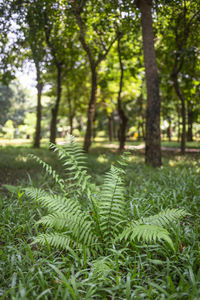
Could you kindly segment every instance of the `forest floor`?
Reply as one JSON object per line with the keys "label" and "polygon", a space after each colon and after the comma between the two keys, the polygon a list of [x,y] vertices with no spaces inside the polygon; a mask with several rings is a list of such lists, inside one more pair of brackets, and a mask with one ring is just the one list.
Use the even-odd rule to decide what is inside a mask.
{"label": "forest floor", "polygon": [[[127,145],[126,144],[125,149],[129,150],[145,150],[145,145],[143,144],[139,144],[141,145]],[[181,149],[177,147],[168,147],[162,146],[161,149],[163,151],[167,151],[179,153],[181,152]],[[185,153],[200,153],[200,147],[199,149],[195,148],[185,148]],[[110,143],[111,144],[104,144],[103,146],[107,148],[116,149],[116,150],[118,149],[118,145]],[[143,152],[145,151],[141,151]]]}
{"label": "forest floor", "polygon": [[[4,140],[0,139],[0,185],[6,183],[14,184],[19,182],[25,178],[31,177],[35,177],[41,170],[34,161],[30,159],[29,154],[34,154],[39,156],[43,159],[57,168],[60,166],[55,165],[55,154],[48,150],[48,143],[49,143],[47,139],[42,141],[41,149],[35,149],[31,148],[31,141],[25,139],[23,140]],[[102,157],[107,155],[115,157],[119,157],[118,147],[118,143],[117,141],[110,143],[106,140],[102,138],[97,138],[95,142],[93,142],[89,156],[92,157],[96,156],[96,160],[101,159]],[[182,155],[180,152],[180,143],[173,141],[172,142],[164,141],[162,144],[162,152],[163,159],[167,158],[169,160],[174,158],[178,155]],[[128,150],[137,157],[138,156],[144,162],[144,157],[145,147],[144,142],[138,141],[128,140],[125,147],[127,151]],[[187,147],[185,152],[187,157],[192,156],[197,159],[200,152],[200,141],[196,141],[185,144]],[[61,145],[65,143],[64,139],[58,139],[57,143]],[[84,139],[79,139],[79,142],[82,143]]]}
{"label": "forest floor", "polygon": [[[129,149],[131,153],[126,185],[127,199],[130,203],[130,212],[137,218],[148,216],[170,208],[182,208],[189,212],[190,216],[172,226],[169,231],[175,246],[175,253],[162,243],[151,245],[145,245],[139,242],[128,249],[112,249],[113,255],[98,258],[107,263],[104,269],[94,271],[94,264],[92,258],[82,256],[74,251],[66,252],[51,248],[48,244],[44,246],[32,245],[33,239],[42,229],[34,224],[44,212],[36,202],[32,201],[23,194],[23,188],[29,186],[42,188],[53,192],[54,182],[28,154],[33,154],[38,156],[53,167],[59,174],[64,175],[64,170],[55,153],[48,150],[47,145],[40,149],[33,149],[27,144],[17,146],[8,146],[0,147],[0,211],[1,215],[0,226],[0,299],[23,300],[41,299],[46,300],[73,300],[90,299],[120,300],[124,299],[159,300],[200,300],[200,207],[199,203],[200,195],[200,166],[199,153],[194,152],[182,155],[176,151],[163,151],[163,167],[155,169],[144,164],[144,149]],[[88,169],[92,181],[98,186],[103,183],[105,174],[114,163],[121,157],[117,150],[117,143],[113,143],[111,148],[107,147],[108,143],[104,141],[97,141],[92,147],[88,157]],[[198,150],[199,144],[193,142],[191,149]],[[134,147],[141,147],[140,143],[134,142]],[[174,149],[177,144],[172,144]],[[162,147],[166,147],[165,141]]]}

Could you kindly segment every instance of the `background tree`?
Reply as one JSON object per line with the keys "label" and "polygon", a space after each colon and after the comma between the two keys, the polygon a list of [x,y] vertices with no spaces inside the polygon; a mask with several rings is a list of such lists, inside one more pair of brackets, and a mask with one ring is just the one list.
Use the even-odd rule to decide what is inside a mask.
{"label": "background tree", "polygon": [[74,40],[74,35],[72,19],[69,15],[65,13],[65,5],[58,1],[48,1],[44,3],[43,8],[42,14],[44,31],[45,31],[46,41],[50,57],[49,66],[51,70],[55,67],[56,71],[56,100],[54,105],[51,110],[52,115],[50,127],[50,143],[56,143],[57,119],[62,92],[62,82],[63,72],[66,67],[68,63],[67,59],[70,54]]}
{"label": "background tree", "polygon": [[[74,14],[75,15],[80,32],[80,39],[82,46],[86,53],[88,57],[90,65],[91,73],[91,94],[89,103],[88,107],[87,120],[87,125],[84,143],[84,149],[87,153],[89,150],[93,133],[93,125],[95,110],[96,101],[97,79],[97,69],[99,65],[106,57],[116,39],[114,35],[114,31],[111,26],[112,22],[112,13],[108,10],[107,6],[103,2],[101,4],[97,1],[90,3],[86,6],[86,1],[80,2],[76,0],[72,1],[72,5]],[[93,19],[91,23],[91,11]],[[110,32],[109,33],[107,29],[109,28]]]}
{"label": "background tree", "polygon": [[154,46],[154,38],[152,16],[152,0],[140,0],[136,2],[141,12],[142,33],[143,41],[144,60],[146,77],[147,93],[146,123],[146,136],[145,141],[146,145],[145,152],[146,163],[150,164],[155,167],[161,166],[161,149],[160,126],[160,104],[159,87],[158,70],[157,72],[156,56]]}
{"label": "background tree", "polygon": [[33,61],[35,66],[36,72],[36,78],[37,86],[36,84],[37,92],[37,107],[36,109],[37,113],[35,134],[34,141],[34,148],[40,148],[41,130],[42,104],[41,103],[42,90],[44,85],[42,78],[42,70],[44,69],[45,51],[45,38],[40,16],[41,10],[42,12],[43,5],[41,1],[36,2],[29,2],[26,8],[28,10],[26,11],[23,10],[25,16],[25,24],[26,24],[24,29],[25,41],[30,49],[31,53],[30,52],[30,57]]}
{"label": "background tree", "polygon": [[79,117],[86,114],[88,102],[89,92],[89,80],[88,75],[89,69],[87,64],[86,59],[83,54],[80,50],[80,46],[79,49],[77,48],[74,53],[71,57],[71,63],[68,65],[66,75],[66,77],[64,73],[63,86],[63,95],[61,100],[60,111],[60,116],[68,116],[68,121],[70,134],[73,134],[74,122],[77,124]]}

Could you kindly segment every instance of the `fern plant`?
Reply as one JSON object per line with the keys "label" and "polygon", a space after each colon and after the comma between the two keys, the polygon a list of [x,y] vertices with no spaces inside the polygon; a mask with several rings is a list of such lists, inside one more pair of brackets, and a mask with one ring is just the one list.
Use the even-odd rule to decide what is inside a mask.
{"label": "fern plant", "polygon": [[43,190],[30,187],[25,190],[26,194],[31,198],[38,201],[43,207],[47,208],[48,214],[40,219],[37,223],[43,225],[47,228],[47,232],[36,237],[34,241],[44,244],[48,243],[53,246],[64,249],[74,248],[77,249],[84,249],[89,253],[94,255],[103,254],[113,245],[136,242],[141,240],[145,243],[164,241],[174,250],[173,242],[170,237],[170,233],[167,229],[171,223],[176,221],[188,214],[184,209],[170,209],[161,212],[156,215],[142,218],[138,220],[130,219],[128,203],[125,199],[126,190],[123,178],[125,174],[123,167],[125,165],[124,161],[120,162],[120,168],[112,165],[110,171],[106,173],[104,183],[100,188],[91,183],[91,178],[87,173],[86,160],[85,155],[72,136],[68,136],[68,142],[62,147],[51,144],[51,148],[58,153],[58,157],[62,160],[65,172],[64,178],[61,178],[52,168],[37,157],[33,157],[43,166],[48,174],[51,175],[59,189],[59,192],[47,192]]}

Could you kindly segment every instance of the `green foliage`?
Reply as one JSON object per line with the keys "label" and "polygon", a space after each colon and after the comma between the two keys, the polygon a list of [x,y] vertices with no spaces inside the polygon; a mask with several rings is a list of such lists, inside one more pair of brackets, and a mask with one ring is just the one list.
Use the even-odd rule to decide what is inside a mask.
{"label": "green foliage", "polygon": [[3,128],[3,132],[5,133],[4,137],[9,139],[13,139],[14,135],[14,131],[15,131],[13,124],[13,121],[11,120],[7,120]]}
{"label": "green foliage", "polygon": [[[178,221],[172,226],[170,231],[174,237],[175,252],[173,252],[161,242],[154,245],[148,245],[132,242],[128,245],[120,242],[120,247],[113,247],[106,256],[99,254],[97,260],[87,254],[86,248],[81,252],[71,249],[67,252],[53,249],[47,242],[44,246],[39,244],[31,245],[32,237],[41,234],[41,228],[33,225],[46,211],[24,194],[20,199],[22,189],[17,189],[7,185],[8,193],[2,188],[0,194],[0,209],[1,213],[0,228],[0,258],[1,262],[0,283],[0,299],[68,299],[147,299],[151,300],[184,299],[200,299],[200,262],[199,258],[200,244],[199,240],[200,232],[199,200],[200,192],[200,168],[198,156],[188,154],[186,157],[178,155],[171,155],[164,159],[164,164],[162,168],[156,170],[144,165],[142,156],[135,152],[129,159],[125,183],[126,187],[126,203],[128,207],[129,219],[137,220],[166,209],[174,207],[178,208],[185,207],[194,217],[185,218],[181,227]],[[53,166],[60,175],[64,172],[61,162],[56,160],[56,154],[44,148],[39,150],[26,147],[1,147],[0,152],[1,183],[6,182],[13,184],[27,185],[27,172],[31,175],[33,185],[49,191],[54,187],[54,195],[61,188],[47,175],[42,174],[39,164],[28,157],[28,153],[33,153]],[[119,157],[117,153],[101,147],[97,145],[88,156],[89,173],[92,177],[92,182],[102,183],[102,174],[108,170],[111,164],[115,164]],[[104,161],[99,161],[98,157],[104,153]],[[50,235],[52,229],[47,231]]]}
{"label": "green foliage", "polygon": [[5,123],[6,122],[8,118],[7,117],[9,110],[9,109],[11,106],[12,105],[10,99],[11,99],[13,95],[13,91],[12,90],[9,86],[5,86],[1,84],[0,85],[0,102],[1,108],[0,119],[0,123],[1,125]]}
{"label": "green foliage", "polygon": [[33,138],[34,132],[35,134],[35,130],[34,126],[36,122],[36,117],[35,113],[30,113],[26,112],[25,115],[24,119],[24,123],[23,125],[19,125],[19,133],[25,137],[28,135],[29,135],[29,137]]}
{"label": "green foliage", "polygon": [[105,254],[114,244],[117,248],[119,243],[133,242],[141,240],[146,243],[156,242],[162,240],[168,243],[174,251],[174,247],[168,231],[164,228],[188,214],[182,209],[169,209],[154,216],[146,217],[135,220],[131,219],[128,213],[129,209],[128,204],[125,197],[126,191],[124,180],[126,174],[124,170],[127,164],[125,154],[119,167],[112,165],[110,170],[106,173],[103,186],[95,187],[91,182],[91,176],[87,175],[87,169],[85,165],[85,156],[81,149],[72,136],[68,136],[68,141],[63,148],[51,144],[52,149],[57,152],[59,157],[62,161],[64,168],[66,174],[62,181],[58,176],[47,164],[36,158],[44,167],[48,174],[52,176],[55,182],[59,184],[60,191],[48,193],[41,189],[30,188],[26,188],[26,193],[31,199],[36,200],[44,207],[48,209],[49,214],[41,218],[38,222],[48,228],[47,233],[41,234],[34,240],[43,244],[47,244],[67,250],[71,248],[82,249],[86,247],[87,251],[96,255],[102,252]]}

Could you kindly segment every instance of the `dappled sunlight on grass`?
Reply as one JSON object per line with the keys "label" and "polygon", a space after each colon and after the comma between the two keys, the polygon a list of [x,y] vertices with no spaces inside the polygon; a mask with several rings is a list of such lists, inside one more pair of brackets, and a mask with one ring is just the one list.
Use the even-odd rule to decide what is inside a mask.
{"label": "dappled sunlight on grass", "polygon": [[101,163],[108,163],[108,158],[103,154],[102,154],[98,156],[97,161]]}
{"label": "dappled sunlight on grass", "polygon": [[31,145],[32,143],[32,141],[27,139],[0,139],[0,146],[19,146],[23,145],[23,146],[27,145]]}
{"label": "dappled sunlight on grass", "polygon": [[[6,146],[0,147],[0,153],[1,159],[0,164],[1,182],[8,183],[10,179],[12,182],[19,178],[26,177],[27,172],[33,174],[30,176],[36,176],[41,169],[33,159],[28,156],[31,153],[39,157],[51,165],[52,167],[60,172],[65,172],[61,168],[59,162],[56,158],[58,154],[49,151],[48,146],[38,149],[33,149],[28,145],[22,146],[18,144],[17,146]],[[101,182],[100,176],[110,168],[110,165],[120,159],[120,153],[118,150],[118,143],[111,144],[112,147],[107,147],[107,144],[101,143],[93,143],[90,151],[88,155],[88,165],[90,174],[96,178],[97,182]],[[181,168],[194,166],[198,171],[199,169],[198,158],[200,154],[188,154],[184,156],[177,154],[164,152],[163,157],[163,167],[160,169],[169,167],[173,168],[177,167]],[[144,165],[144,153],[137,149],[130,150],[130,156],[128,160],[137,173],[140,168],[146,168]],[[82,143],[81,139],[79,142]],[[58,140],[62,141],[63,139]]]}
{"label": "dappled sunlight on grass", "polygon": [[25,156],[20,155],[16,156],[15,160],[21,162],[27,162],[28,161],[28,157],[26,156]]}
{"label": "dappled sunlight on grass", "polygon": [[33,149],[27,146],[24,147],[20,146],[15,147],[13,146],[5,146],[0,148],[0,184],[7,183],[17,184],[20,180],[27,179],[28,173],[32,177],[37,177],[41,171],[41,167],[28,155],[31,153],[40,157],[45,161],[51,164],[55,169],[58,164],[55,159],[56,158],[56,154],[46,148],[37,149]]}
{"label": "dappled sunlight on grass", "polygon": [[171,168],[172,167],[176,166],[176,162],[173,160],[169,160],[169,164]]}

